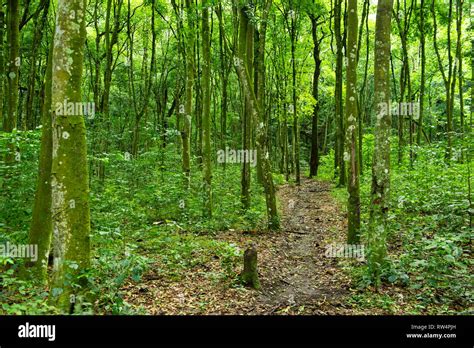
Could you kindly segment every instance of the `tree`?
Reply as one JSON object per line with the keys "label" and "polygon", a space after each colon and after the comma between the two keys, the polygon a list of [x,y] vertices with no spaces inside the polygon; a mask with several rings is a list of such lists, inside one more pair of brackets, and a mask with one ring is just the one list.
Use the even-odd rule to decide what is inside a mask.
{"label": "tree", "polygon": [[344,159],[347,163],[348,173],[348,191],[349,195],[348,202],[348,244],[355,244],[359,242],[360,218],[359,170],[358,141],[358,126],[357,85],[357,39],[358,29],[357,6],[357,0],[348,0],[348,35],[347,39],[348,59],[346,74],[346,106],[345,119],[347,127],[346,130],[346,141]]}
{"label": "tree", "polygon": [[[41,0],[37,10],[37,17],[34,18],[35,29],[33,39],[33,45],[30,56],[30,67],[28,81],[28,91],[26,105],[26,114],[23,120],[23,129],[34,129],[36,126],[36,120],[34,114],[33,116],[34,110],[33,104],[36,93],[35,92],[38,69],[38,53],[43,36],[44,29],[47,22],[50,4],[50,0]],[[41,9],[43,14],[40,16]]]}
{"label": "tree", "polygon": [[339,178],[339,186],[345,186],[346,182],[345,163],[343,158],[344,140],[344,128],[343,105],[342,85],[343,69],[343,39],[341,33],[341,8],[342,0],[335,0],[334,5],[334,34],[336,41],[336,71],[335,94],[335,106],[336,132],[335,159],[336,175],[338,172]]}
{"label": "tree", "polygon": [[447,35],[448,74],[446,74],[439,49],[437,36],[438,28],[435,7],[435,1],[433,0],[431,7],[431,11],[433,18],[433,43],[438,62],[438,67],[441,72],[446,92],[446,114],[447,118],[446,129],[447,139],[446,156],[446,160],[450,161],[452,154],[453,119],[454,99],[454,90],[456,78],[455,66],[453,60],[451,45],[451,32],[453,0],[449,0],[448,14]]}
{"label": "tree", "polygon": [[[242,117],[242,145],[245,156],[242,166],[241,185],[241,200],[244,211],[245,210],[249,209],[251,201],[250,192],[251,172],[249,160],[247,157],[249,152],[251,149],[252,125],[251,106],[244,90],[245,86],[241,83],[243,100]],[[251,68],[253,64],[254,40],[254,28],[249,17],[250,9],[249,4],[245,2],[243,6],[239,7],[239,17],[240,23],[238,37],[239,35],[238,54],[241,59],[242,57],[242,62],[245,66],[245,71],[247,72],[248,82],[249,86],[253,86],[253,69]]]}
{"label": "tree", "polygon": [[7,120],[6,114],[4,114],[4,80],[5,72],[4,49],[4,41],[5,13],[3,4],[0,4],[0,118],[2,121],[2,123],[5,131],[5,125],[8,121]]}
{"label": "tree", "polygon": [[194,25],[194,6],[191,0],[186,0],[186,7],[187,27],[185,31],[185,49],[186,69],[185,92],[185,99],[182,130],[181,129],[182,141],[182,165],[185,183],[185,187],[189,188],[190,184],[191,146],[191,129],[193,101],[193,90],[195,74],[195,65],[194,48],[195,44]]}
{"label": "tree", "polygon": [[426,61],[425,38],[424,28],[425,22],[425,11],[424,0],[420,0],[420,24],[419,29],[420,35],[421,57],[421,75],[420,79],[419,112],[418,118],[417,139],[417,145],[420,146],[421,144],[421,137],[423,129],[424,104],[425,94],[425,88],[426,66]]}
{"label": "tree", "polygon": [[29,233],[29,243],[32,245],[38,245],[38,260],[34,263],[30,265],[32,270],[31,277],[43,283],[47,282],[47,269],[50,252],[53,228],[51,207],[52,201],[51,173],[52,161],[52,94],[52,74],[53,42],[50,46],[47,69],[45,79],[45,100],[43,106],[41,115],[42,131],[40,153],[39,158],[38,177],[36,185],[36,191],[31,223]]}
{"label": "tree", "polygon": [[90,267],[90,221],[87,155],[85,122],[83,116],[69,110],[59,110],[59,106],[65,103],[81,103],[81,89],[83,62],[83,51],[86,33],[85,22],[86,0],[58,0],[57,14],[53,52],[52,93],[52,106],[54,110],[52,122],[52,174],[51,178],[52,194],[52,209],[54,257],[53,280],[51,289],[51,300],[62,312],[71,312],[70,296],[77,290],[73,286],[76,282],[83,286],[85,285],[85,277],[78,281],[76,277]]}
{"label": "tree", "polygon": [[298,15],[296,7],[294,5],[293,0],[290,0],[290,3],[288,15],[290,18],[290,24],[287,24],[290,35],[291,48],[292,76],[292,100],[293,122],[293,135],[294,139],[293,146],[295,166],[295,180],[297,185],[301,184],[300,183],[300,131],[299,126],[300,128],[298,117],[299,117],[297,103],[298,103],[296,81],[297,76],[296,65],[296,41],[298,37],[297,29],[298,21]]}
{"label": "tree", "polygon": [[380,270],[386,254],[386,220],[389,207],[390,181],[390,135],[391,131],[390,98],[390,54],[391,42],[390,35],[393,0],[379,0],[377,7],[375,41],[374,89],[376,110],[375,137],[372,171],[370,218],[368,236],[368,245],[369,249],[368,258],[369,268],[372,278],[377,286],[380,279]]}
{"label": "tree", "polygon": [[202,119],[203,137],[203,171],[204,203],[204,215],[208,217],[212,217],[212,172],[211,149],[211,137],[210,116],[211,93],[210,89],[211,75],[211,63],[210,40],[209,15],[209,7],[210,5],[208,0],[202,0],[202,41],[203,63],[203,79],[202,83],[203,95],[203,115]]}
{"label": "tree", "polygon": [[[18,108],[19,91],[18,93],[20,59],[19,44],[19,1],[15,0],[8,0],[8,17],[7,34],[8,48],[7,75],[7,85],[8,89],[7,106],[7,114],[3,126],[5,132],[11,133],[16,127]],[[14,158],[14,148],[12,143],[6,158],[6,162],[12,162]]]}
{"label": "tree", "polygon": [[[401,106],[405,99],[407,103],[411,103],[411,87],[410,70],[408,50],[408,37],[410,28],[411,18],[414,6],[414,0],[410,4],[408,9],[407,6],[407,2],[403,1],[403,11],[400,7],[400,0],[397,0],[396,5],[396,10],[394,10],[394,17],[396,21],[399,34],[402,46],[402,65],[400,73],[400,105],[399,109],[403,109]],[[405,144],[404,140],[405,116],[405,112],[398,111],[398,164],[401,164],[403,160],[403,149]],[[410,151],[410,160],[413,161],[412,144],[413,141],[412,136],[412,115],[408,115],[410,119],[409,127]]]}
{"label": "tree", "polygon": [[313,82],[312,95],[316,102],[313,109],[312,122],[311,143],[310,166],[310,177],[314,177],[318,175],[319,157],[319,129],[318,127],[320,102],[319,99],[319,80],[321,72],[321,65],[322,61],[320,55],[321,48],[320,48],[322,40],[324,39],[324,34],[320,39],[318,36],[318,21],[320,17],[310,13],[311,26],[314,49],[313,47],[313,57],[315,65],[313,76]]}
{"label": "tree", "polygon": [[[279,228],[279,219],[276,204],[275,190],[273,180],[271,163],[269,157],[268,150],[264,148],[265,140],[265,127],[257,122],[263,118],[260,106],[262,101],[258,102],[255,92],[254,87],[251,81],[249,70],[249,66],[246,62],[246,57],[247,47],[240,47],[234,60],[234,66],[240,82],[246,105],[248,106],[252,122],[259,125],[256,130],[256,145],[264,155],[261,157],[262,165],[263,184],[265,192],[268,226],[269,230],[275,230]],[[267,0],[264,10],[264,21],[266,21],[271,4],[271,0]],[[244,32],[239,32],[240,41],[242,46],[244,39],[241,37],[246,36],[246,25],[241,24],[241,29]],[[260,34],[260,45],[265,45],[264,30]],[[245,5],[239,8],[235,0],[233,5],[240,9],[240,14],[245,13]],[[239,18],[246,20],[246,14]],[[256,65],[262,67],[261,63]],[[264,57],[260,55],[260,60]],[[263,88],[262,84],[259,88]]]}

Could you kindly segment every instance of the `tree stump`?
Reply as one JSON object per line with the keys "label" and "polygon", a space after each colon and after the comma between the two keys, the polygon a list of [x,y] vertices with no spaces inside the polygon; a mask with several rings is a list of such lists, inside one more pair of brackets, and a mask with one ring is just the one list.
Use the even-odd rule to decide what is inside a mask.
{"label": "tree stump", "polygon": [[244,268],[241,274],[241,279],[243,284],[257,290],[261,288],[258,276],[257,265],[257,252],[254,244],[253,243],[244,251]]}

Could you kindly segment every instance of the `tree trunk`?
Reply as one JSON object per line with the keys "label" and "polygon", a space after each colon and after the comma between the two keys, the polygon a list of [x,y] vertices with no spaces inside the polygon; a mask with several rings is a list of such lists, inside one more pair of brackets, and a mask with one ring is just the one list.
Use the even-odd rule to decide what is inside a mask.
{"label": "tree trunk", "polygon": [[[299,122],[298,118],[296,77],[296,56],[295,58],[296,51],[297,29],[296,16],[296,12],[297,11],[293,10],[293,15],[291,15],[291,25],[290,29],[291,49],[292,71],[292,86],[293,118],[293,147],[295,167],[295,180],[297,185],[300,185],[300,160],[299,151],[300,153],[299,144]],[[289,4],[293,5],[292,0]]]}
{"label": "tree trunk", "polygon": [[[265,148],[266,136],[265,127],[260,123],[256,130],[256,145],[261,150],[264,155],[261,159],[262,161],[262,170],[267,210],[268,226],[269,230],[275,230],[279,228],[279,221],[276,203],[275,190],[273,181],[269,150]],[[243,48],[239,48],[238,55],[234,60],[234,64],[242,89],[246,104],[250,113],[247,117],[251,117],[253,123],[258,125],[258,120],[263,119],[263,110],[259,108],[261,106],[255,94],[253,85],[250,78],[249,67],[245,60],[245,53],[248,47]],[[264,20],[265,22],[271,5],[271,1],[266,3]],[[265,40],[262,34],[260,42],[264,51]],[[245,13],[245,7],[240,7],[241,13]],[[258,65],[260,69],[264,66],[261,61]],[[263,54],[260,59],[264,58]],[[248,17],[244,16],[244,20]],[[241,32],[240,35],[245,34]],[[244,26],[243,30],[246,31]]]}
{"label": "tree trunk", "polygon": [[319,108],[320,101],[319,100],[319,79],[321,71],[320,44],[320,40],[317,35],[318,24],[317,22],[318,18],[313,15],[310,15],[310,19],[312,24],[313,52],[313,58],[315,63],[315,67],[313,75],[313,84],[312,95],[316,102],[313,109],[312,122],[311,147],[310,162],[310,178],[317,176],[319,164],[319,130],[318,126]]}
{"label": "tree trunk", "polygon": [[38,245],[38,257],[37,261],[29,265],[32,271],[31,278],[37,280],[42,283],[46,283],[47,279],[47,268],[51,245],[52,233],[52,217],[51,212],[52,196],[51,177],[52,155],[52,130],[51,126],[52,116],[52,109],[51,105],[52,101],[52,67],[53,43],[51,43],[48,58],[47,69],[45,79],[45,98],[42,110],[42,132],[38,171],[38,175],[36,187],[36,191],[31,223],[29,233],[29,243],[32,245]]}
{"label": "tree trunk", "polygon": [[33,103],[35,95],[36,80],[37,72],[37,63],[38,49],[42,40],[44,28],[47,21],[48,13],[50,4],[50,0],[43,0],[39,6],[43,9],[43,13],[38,24],[38,19],[34,18],[35,24],[35,29],[34,33],[33,46],[31,52],[30,65],[27,100],[26,103],[26,114],[25,118],[26,124],[26,129],[34,129],[36,126],[34,116]]}
{"label": "tree trunk", "polygon": [[336,173],[339,177],[339,186],[341,187],[346,185],[345,163],[343,158],[344,140],[344,125],[342,91],[343,65],[343,45],[341,31],[341,6],[342,0],[335,0],[334,15],[334,32],[336,40],[336,70],[335,93],[335,117],[337,126],[336,135],[336,142],[335,161]]}
{"label": "tree trunk", "polygon": [[425,79],[426,63],[425,40],[424,26],[425,22],[425,11],[424,0],[421,0],[420,7],[420,23],[419,30],[420,34],[421,56],[421,70],[420,91],[419,100],[420,98],[419,107],[418,123],[417,134],[417,145],[420,146],[421,144],[421,138],[423,127],[424,106],[425,90]]}
{"label": "tree trunk", "polygon": [[[239,55],[242,59],[249,79],[248,83],[253,87],[252,76],[252,64],[251,66],[253,51],[253,27],[250,23],[247,13],[248,9],[246,5],[240,8],[239,49]],[[251,150],[251,136],[252,118],[250,114],[251,111],[246,96],[245,97],[246,92],[242,90],[243,99],[242,120],[243,129],[242,136],[242,144],[243,150],[247,152]],[[250,164],[247,158],[245,158],[242,165],[241,188],[241,200],[244,211],[250,208],[250,183],[251,177]]]}
{"label": "tree trunk", "polygon": [[357,130],[358,126],[357,87],[357,39],[358,29],[357,6],[357,0],[348,0],[348,38],[347,42],[348,58],[346,84],[346,142],[344,158],[347,162],[348,172],[348,191],[349,195],[348,202],[348,244],[357,244],[360,240],[360,205],[359,182],[358,132]]}
{"label": "tree trunk", "polygon": [[377,7],[375,41],[374,91],[376,108],[375,141],[373,158],[372,175],[371,201],[369,231],[367,240],[369,249],[368,258],[369,270],[377,287],[380,279],[380,270],[386,254],[386,220],[389,207],[390,173],[390,140],[391,126],[390,103],[390,52],[391,44],[390,35],[393,0],[379,0]]}
{"label": "tree trunk", "polygon": [[210,39],[209,18],[209,0],[202,0],[202,41],[203,63],[202,81],[203,101],[203,115],[202,120],[203,142],[203,149],[202,153],[203,157],[203,176],[204,198],[204,216],[208,217],[208,218],[212,216],[212,173],[211,140],[210,113],[211,93],[210,89],[211,69]]}
{"label": "tree trunk", "polygon": [[186,189],[189,189],[190,185],[190,163],[191,157],[190,153],[191,149],[191,127],[193,108],[193,92],[195,72],[194,46],[195,42],[193,12],[194,5],[191,0],[186,0],[187,26],[185,35],[186,37],[185,51],[186,59],[186,71],[185,94],[185,103],[181,135],[182,133],[182,168],[184,176],[184,184]]}
{"label": "tree trunk", "polygon": [[58,107],[66,101],[73,103],[82,103],[81,93],[83,58],[83,49],[86,35],[85,24],[86,0],[59,0],[57,9],[58,13],[55,32],[60,34],[55,36],[53,54],[52,94],[52,106],[55,110],[52,122],[52,175],[51,179],[52,193],[52,214],[54,241],[54,257],[53,280],[51,288],[51,301],[63,312],[73,312],[73,306],[70,302],[70,298],[77,290],[74,283],[78,282],[80,286],[85,286],[85,279],[79,282],[76,277],[90,267],[90,221],[86,134],[85,123],[82,115],[69,115]]}
{"label": "tree trunk", "polygon": [[[19,50],[19,0],[8,0],[8,24],[7,29],[8,35],[8,46],[7,79],[8,83],[7,114],[3,127],[5,132],[10,133],[16,128],[18,107],[19,92],[18,91],[20,59]],[[13,144],[10,144],[6,157],[6,162],[9,163],[13,162],[15,150]]]}
{"label": "tree trunk", "polygon": [[4,11],[3,6],[0,6],[0,120],[2,120],[3,130],[7,129],[5,126],[7,122],[7,114],[4,113],[4,88],[5,68],[4,39],[5,15]]}

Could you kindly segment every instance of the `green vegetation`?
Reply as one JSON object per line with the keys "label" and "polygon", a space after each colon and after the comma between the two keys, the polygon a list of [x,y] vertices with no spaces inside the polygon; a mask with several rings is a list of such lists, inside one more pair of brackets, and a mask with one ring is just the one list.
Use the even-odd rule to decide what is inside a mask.
{"label": "green vegetation", "polygon": [[[473,121],[474,79],[472,3],[461,0],[220,0],[34,0],[28,1],[0,0],[0,314],[263,314],[472,313],[474,270],[472,253],[473,227]],[[344,253],[364,249],[364,258]]]}

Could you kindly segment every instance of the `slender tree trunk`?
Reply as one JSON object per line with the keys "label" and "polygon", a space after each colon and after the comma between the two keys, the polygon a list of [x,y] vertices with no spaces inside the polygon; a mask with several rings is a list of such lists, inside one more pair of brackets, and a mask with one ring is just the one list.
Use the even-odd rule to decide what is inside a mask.
{"label": "slender tree trunk", "polygon": [[[262,166],[262,170],[267,209],[268,227],[271,231],[279,228],[279,221],[276,203],[275,190],[272,175],[272,171],[270,159],[270,155],[265,147],[266,137],[265,127],[260,125],[256,131],[256,146],[261,149],[264,156],[260,159],[263,161]],[[242,89],[243,94],[250,113],[249,117],[251,117],[254,124],[265,117],[263,115],[264,109],[259,108],[264,107],[263,100],[258,100],[254,90],[254,86],[250,77],[249,66],[246,61],[245,52],[248,52],[248,47],[240,47],[237,58],[235,56],[234,64]],[[265,40],[264,35],[265,29],[263,26],[259,43],[263,47],[259,48],[264,52],[265,44]],[[265,7],[264,21],[265,23],[271,5],[271,1],[267,1]],[[263,63],[261,60],[257,65],[260,69],[264,67]],[[245,6],[240,8],[241,14],[245,13]],[[240,40],[243,41],[242,36],[246,29],[241,27],[244,31],[240,33],[241,37]],[[262,95],[264,95],[264,85],[261,83]],[[248,20],[246,14],[242,19]],[[264,59],[263,54],[260,58],[260,60]],[[234,0],[234,6],[238,6],[237,5]]]}
{"label": "slender tree trunk", "polygon": [[366,116],[368,107],[365,105],[366,97],[366,90],[368,73],[369,57],[369,29],[368,25],[369,5],[370,5],[369,0],[364,0],[363,10],[362,17],[359,28],[358,36],[357,59],[358,63],[360,58],[360,52],[362,43],[362,39],[365,23],[366,33],[365,32],[366,40],[366,55],[364,71],[364,76],[361,88],[357,99],[358,103],[358,134],[359,140],[358,138],[359,174],[362,175],[363,173],[363,126],[364,116]]}
{"label": "slender tree trunk", "polygon": [[[248,17],[248,8],[245,4],[240,10],[239,49],[239,56],[243,59],[243,63],[248,74],[249,82],[253,88],[252,75],[253,38],[253,28]],[[242,136],[242,145],[244,151],[247,152],[251,150],[251,135],[252,119],[247,98],[245,96],[245,91],[242,90],[243,101],[242,118],[243,131]],[[241,190],[241,200],[244,211],[250,207],[250,183],[251,177],[250,164],[247,157],[245,158],[242,165]]]}
{"label": "slender tree trunk", "polygon": [[373,161],[369,232],[367,240],[369,249],[368,258],[369,268],[373,280],[377,287],[380,279],[380,271],[386,255],[386,220],[389,207],[390,175],[390,139],[391,127],[390,102],[390,54],[391,42],[390,38],[391,18],[393,0],[379,0],[377,7],[375,41],[374,91],[376,109],[375,142]]}
{"label": "slender tree trunk", "polygon": [[209,0],[202,0],[202,41],[203,63],[202,81],[203,97],[203,116],[202,120],[203,138],[203,175],[204,197],[204,216],[208,217],[212,217],[212,169],[211,144],[210,111],[211,93],[210,89],[211,69],[210,35],[209,22]]}
{"label": "slender tree trunk", "polygon": [[420,5],[420,23],[419,30],[420,34],[421,56],[421,72],[419,104],[418,126],[417,131],[417,145],[420,146],[421,144],[421,137],[423,129],[424,104],[425,94],[426,57],[425,46],[425,5],[424,7],[425,0],[421,0]]}
{"label": "slender tree trunk", "polygon": [[[17,121],[18,105],[19,93],[18,89],[19,79],[20,55],[19,50],[19,0],[8,0],[8,19],[7,32],[8,48],[7,75],[8,98],[7,107],[7,115],[3,126],[5,132],[11,133],[16,126]],[[6,157],[6,162],[11,163],[14,159],[14,154],[15,150],[13,144],[10,144]]]}
{"label": "slender tree trunk", "polygon": [[194,45],[195,45],[194,24],[194,6],[191,0],[186,0],[187,26],[185,35],[186,39],[185,49],[186,59],[186,71],[185,94],[185,103],[182,127],[182,163],[185,186],[188,190],[190,186],[190,167],[191,153],[190,155],[191,147],[191,128],[193,108],[193,92],[195,72]]}
{"label": "slender tree trunk", "polygon": [[[60,34],[55,36],[53,54],[52,94],[52,107],[56,109],[52,121],[52,215],[54,239],[54,257],[53,280],[51,288],[51,300],[62,312],[73,312],[73,306],[70,302],[70,296],[79,290],[74,286],[77,275],[89,268],[90,264],[90,221],[86,134],[85,123],[82,115],[65,115],[64,109],[60,113],[60,106],[66,101],[79,104],[82,100],[81,92],[83,61],[83,51],[86,34],[85,23],[86,5],[86,0],[59,0],[57,10],[57,20],[55,32]],[[85,286],[85,281],[77,281],[81,287]]]}
{"label": "slender tree trunk", "polygon": [[35,29],[34,33],[33,46],[31,52],[30,63],[30,67],[28,83],[28,91],[26,105],[26,113],[25,120],[27,129],[34,129],[36,125],[35,124],[34,116],[33,103],[35,95],[35,88],[36,86],[38,49],[42,40],[44,28],[47,20],[50,2],[50,0],[42,0],[39,6],[43,9],[43,13],[38,24],[38,19],[34,18],[35,24]]}
{"label": "slender tree trunk", "polygon": [[271,230],[277,230],[279,227],[279,219],[276,202],[275,189],[273,179],[272,168],[270,159],[271,157],[269,152],[270,148],[268,133],[268,119],[264,116],[266,107],[265,102],[266,79],[265,70],[266,35],[267,29],[268,17],[273,1],[267,0],[263,4],[263,12],[259,35],[258,45],[257,50],[258,52],[256,64],[256,68],[258,79],[256,100],[259,112],[254,113],[257,118],[253,123],[257,125],[256,138],[257,151],[261,154],[258,165],[261,169],[262,181],[265,193],[268,222],[268,228]]}
{"label": "slender tree trunk", "polygon": [[[295,167],[295,180],[297,185],[300,185],[300,155],[299,140],[300,136],[299,127],[299,118],[297,103],[297,91],[296,80],[297,76],[296,67],[296,51],[297,29],[297,15],[295,10],[293,8],[293,13],[291,16],[290,37],[291,41],[291,49],[292,71],[292,88],[293,130],[293,147]],[[290,1],[291,6],[294,4]]]}
{"label": "slender tree trunk", "polygon": [[32,279],[35,279],[42,283],[46,283],[47,279],[47,268],[51,245],[53,227],[51,210],[52,198],[51,176],[52,158],[52,130],[51,126],[52,118],[52,110],[51,106],[52,100],[52,62],[54,37],[52,44],[51,42],[45,79],[45,98],[42,110],[42,132],[38,171],[38,175],[36,187],[36,191],[31,223],[29,233],[29,243],[32,245],[38,245],[38,257],[37,261],[29,265],[32,270]]}
{"label": "slender tree trunk", "polygon": [[[225,150],[227,145],[227,124],[228,102],[228,89],[229,71],[226,53],[225,30],[222,15],[222,4],[219,4],[216,11],[218,16],[219,24],[219,38],[220,58],[221,68],[220,74],[222,86],[221,105],[221,149]],[[223,165],[224,171],[226,167],[225,160]]]}
{"label": "slender tree trunk", "polygon": [[462,136],[464,136],[465,129],[464,122],[464,109],[463,86],[463,72],[462,57],[463,59],[462,50],[462,12],[464,1],[462,0],[456,0],[456,27],[457,35],[456,56],[458,64],[458,81],[459,89],[460,127]]}
{"label": "slender tree trunk", "polygon": [[[194,49],[194,56],[196,57],[195,64],[195,71],[196,71],[194,88],[195,90],[195,109],[194,109],[196,129],[195,134],[195,145],[197,162],[200,169],[202,169],[203,155],[203,107],[203,102],[202,69],[201,58],[200,21],[196,19],[199,18],[199,11],[197,7],[198,0],[193,0],[196,2],[195,11],[196,20],[195,23],[195,37],[196,37]],[[192,129],[191,132],[192,135]]]}
{"label": "slender tree trunk", "polygon": [[341,32],[341,8],[342,0],[335,0],[334,15],[334,29],[336,41],[336,70],[335,93],[335,115],[337,127],[336,134],[336,144],[335,161],[336,173],[339,177],[339,186],[345,186],[346,182],[345,163],[343,158],[344,140],[344,125],[342,91],[343,67],[343,44]]}
{"label": "slender tree trunk", "polygon": [[313,58],[315,63],[315,67],[313,75],[313,84],[312,95],[316,102],[313,109],[312,122],[311,148],[310,163],[310,177],[314,177],[318,175],[319,159],[319,130],[318,123],[320,102],[319,99],[319,79],[321,71],[320,45],[321,39],[319,39],[317,34],[318,26],[318,18],[311,14],[310,19],[312,24],[313,52]]}
{"label": "slender tree trunk", "polygon": [[348,172],[348,191],[349,195],[348,202],[348,244],[355,244],[360,242],[360,209],[358,147],[358,129],[357,85],[357,37],[358,31],[357,4],[357,0],[348,0],[348,38],[347,43],[348,55],[348,59],[346,83],[346,123],[347,127],[346,134],[346,150],[344,154],[344,158],[347,162]]}
{"label": "slender tree trunk", "polygon": [[451,93],[452,83],[452,75],[453,66],[451,50],[451,28],[452,6],[452,0],[449,0],[447,37],[448,41],[447,53],[448,55],[448,74],[446,74],[439,50],[437,38],[437,31],[438,31],[435,7],[435,0],[433,0],[431,6],[431,11],[433,19],[433,43],[435,52],[437,57],[439,70],[441,71],[446,91],[446,105],[447,125],[446,127],[447,137],[446,160],[449,161],[452,156],[452,116],[453,106]]}
{"label": "slender tree trunk", "polygon": [[7,120],[7,115],[4,111],[4,91],[5,69],[5,61],[4,56],[5,58],[4,50],[5,46],[4,43],[5,13],[3,7],[4,6],[0,6],[0,120],[2,120],[3,129],[6,129],[5,125],[8,121]]}

